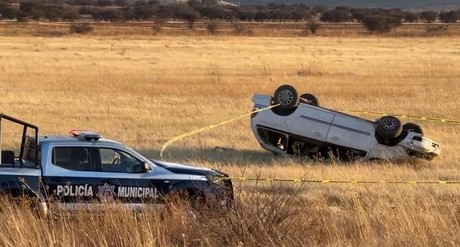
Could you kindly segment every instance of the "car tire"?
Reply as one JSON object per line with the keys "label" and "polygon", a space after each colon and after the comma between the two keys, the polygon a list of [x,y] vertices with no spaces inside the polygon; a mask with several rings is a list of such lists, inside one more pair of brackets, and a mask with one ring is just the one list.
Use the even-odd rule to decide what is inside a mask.
{"label": "car tire", "polygon": [[311,94],[307,93],[300,95],[300,102],[307,104],[309,104],[315,106],[319,106],[319,102],[318,98]]}
{"label": "car tire", "polygon": [[377,127],[376,131],[378,136],[384,139],[389,140],[396,138],[402,133],[402,128],[401,123],[399,119],[393,116],[385,116],[381,118],[380,118],[377,123]]}
{"label": "car tire", "polygon": [[298,94],[296,90],[293,86],[289,85],[282,85],[276,89],[273,99],[274,99],[274,105],[279,104],[277,108],[288,111],[298,106],[299,100]]}
{"label": "car tire", "polygon": [[413,132],[418,133],[422,135],[424,134],[424,132],[421,126],[417,124],[413,123],[407,123],[403,125],[402,128],[404,130]]}

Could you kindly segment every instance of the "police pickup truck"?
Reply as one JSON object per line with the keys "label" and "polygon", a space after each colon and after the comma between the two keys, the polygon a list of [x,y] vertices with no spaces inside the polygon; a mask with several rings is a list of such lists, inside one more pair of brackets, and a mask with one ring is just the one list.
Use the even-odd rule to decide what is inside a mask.
{"label": "police pickup truck", "polygon": [[[39,136],[39,127],[6,115],[0,114],[0,193],[12,196],[13,198],[28,197],[34,198],[42,213],[48,213],[51,205],[57,205],[57,210],[102,209],[111,201],[118,201],[135,210],[141,210],[146,207],[164,205],[167,197],[174,194],[179,194],[186,197],[194,202],[209,203],[220,206],[229,203],[233,198],[233,191],[232,184],[227,175],[215,170],[152,160],[146,158],[132,149],[116,141],[104,139],[96,132],[82,131],[71,131],[71,136]],[[2,122],[7,121],[22,127],[22,135],[20,147],[16,152],[12,150],[3,150],[1,140],[1,128]]]}

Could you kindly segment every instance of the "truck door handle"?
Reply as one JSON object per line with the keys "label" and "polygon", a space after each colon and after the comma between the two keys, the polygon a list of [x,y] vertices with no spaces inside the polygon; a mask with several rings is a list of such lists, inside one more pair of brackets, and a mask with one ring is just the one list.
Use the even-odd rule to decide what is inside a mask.
{"label": "truck door handle", "polygon": [[114,179],[105,179],[101,180],[102,183],[113,184],[116,182]]}

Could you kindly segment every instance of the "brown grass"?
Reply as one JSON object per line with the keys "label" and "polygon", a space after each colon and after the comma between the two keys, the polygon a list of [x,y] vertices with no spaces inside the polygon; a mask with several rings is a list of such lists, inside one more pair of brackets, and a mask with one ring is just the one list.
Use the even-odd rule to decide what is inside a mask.
{"label": "brown grass", "polygon": [[[36,37],[0,37],[0,103],[2,112],[38,124],[42,134],[65,134],[72,128],[98,130],[106,137],[119,140],[153,158],[159,158],[159,149],[169,139],[177,135],[245,113],[253,109],[250,99],[253,93],[272,93],[280,84],[290,82],[302,92],[309,92],[318,96],[323,106],[339,109],[359,109],[459,119],[459,110],[460,42],[455,38],[315,37],[275,37],[131,36],[115,37],[94,35],[86,38],[74,36],[54,38]],[[1,207],[1,245],[112,246],[181,246],[254,245],[399,246],[407,245],[452,246],[459,245],[459,185],[308,185],[297,194],[295,188],[283,190],[290,200],[279,198],[279,188],[245,183],[237,190],[241,208],[217,219],[209,218],[205,222],[193,221],[161,220],[154,214],[144,214],[141,220],[126,212],[115,212],[96,218],[77,217],[71,220],[62,218],[46,223],[20,208],[5,203]],[[410,162],[403,164],[371,164],[364,162],[353,164],[319,163],[274,157],[259,147],[252,134],[247,119],[175,143],[167,149],[167,160],[218,168],[234,176],[302,177],[316,179],[387,180],[459,180],[459,126],[426,122],[421,122],[427,136],[442,143],[442,156],[431,162]],[[261,219],[266,219],[262,213],[251,213],[259,207],[284,200],[285,204],[277,214],[293,211],[295,221],[260,225]],[[16,141],[10,132],[3,132],[4,144],[12,146]],[[249,198],[270,195],[259,202]],[[215,146],[223,146],[231,150],[217,150]]]}
{"label": "brown grass", "polygon": [[372,186],[348,188],[341,186],[333,186],[321,189],[307,186],[259,183],[254,188],[238,189],[236,205],[225,210],[213,209],[192,214],[188,209],[178,204],[171,212],[146,211],[141,213],[134,213],[116,204],[110,204],[111,210],[104,212],[87,211],[73,214],[56,215],[49,218],[40,218],[24,203],[17,204],[3,197],[0,213],[1,220],[0,245],[5,246],[173,246],[302,246],[309,245],[338,246],[457,246],[460,240],[458,230],[460,226],[459,191],[451,188],[405,187],[389,186],[385,188]]}
{"label": "brown grass", "polygon": [[[147,36],[204,36],[252,36],[256,37],[260,36],[277,37],[300,37],[313,35],[308,29],[305,21],[295,22],[221,22],[217,24],[218,30],[212,34],[207,30],[207,26],[208,22],[204,21],[197,22],[194,26],[193,30],[190,30],[187,23],[176,21],[163,23],[159,32],[152,29],[154,22],[121,22],[117,23],[103,22],[89,22],[85,19],[84,23],[88,23],[95,29],[86,36],[116,36],[120,37]],[[71,35],[70,27],[73,23],[37,22],[20,23],[16,22],[0,22],[0,35],[11,36],[40,36],[57,37]],[[447,36],[458,36],[460,33],[460,23],[449,23],[451,24],[437,23],[430,24],[424,23],[405,23],[396,28],[390,33],[383,34],[384,36],[401,37],[424,37]],[[345,37],[356,36],[369,36],[369,33],[361,23],[352,22],[350,23],[320,23],[320,27],[315,35],[320,36]]]}

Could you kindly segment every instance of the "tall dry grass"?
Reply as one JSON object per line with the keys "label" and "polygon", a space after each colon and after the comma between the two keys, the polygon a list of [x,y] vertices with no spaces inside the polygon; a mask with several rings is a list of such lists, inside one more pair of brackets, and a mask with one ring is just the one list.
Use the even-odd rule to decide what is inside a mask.
{"label": "tall dry grass", "polygon": [[[281,83],[291,83],[302,92],[309,92],[318,96],[323,106],[338,109],[356,109],[460,119],[459,83],[460,71],[459,41],[454,38],[313,37],[296,38],[131,36],[115,37],[104,36],[47,38],[43,37],[0,37],[0,107],[2,112],[31,122],[39,126],[42,134],[65,134],[72,128],[98,130],[106,137],[119,140],[153,158],[159,158],[159,150],[166,141],[179,134],[249,112],[252,108],[251,96],[255,93],[272,93]],[[194,221],[172,218],[165,220],[153,213],[136,217],[129,212],[119,211],[93,217],[61,218],[46,222],[9,203],[3,203],[1,209],[2,245],[53,245],[67,246],[100,245],[175,246],[264,245],[387,246],[418,245],[459,246],[459,185],[335,185],[311,184],[297,192],[295,186],[280,193],[276,187],[243,183],[238,190],[239,209],[220,217]],[[385,180],[459,180],[459,126],[420,121],[427,136],[441,143],[443,150],[441,155],[432,162],[409,162],[402,164],[375,164],[364,162],[346,164],[275,157],[259,148],[249,127],[249,118],[175,143],[166,150],[166,159],[202,166],[216,167],[233,176],[300,177],[316,179]],[[4,147],[13,147],[18,141],[13,134],[21,132],[20,128],[3,133]],[[273,210],[273,216],[293,214],[283,222],[265,223],[269,218],[262,209]],[[277,202],[282,202],[278,208],[269,208]],[[13,128],[2,122],[4,128]]]}
{"label": "tall dry grass", "polygon": [[389,186],[385,188],[372,186],[356,188],[352,190],[339,186],[331,186],[322,191],[308,185],[260,183],[253,187],[244,189],[238,184],[237,202],[224,210],[216,208],[192,214],[179,203],[168,212],[148,211],[135,213],[117,204],[110,204],[110,210],[104,212],[98,211],[79,212],[72,214],[55,215],[48,218],[39,218],[29,207],[26,201],[16,203],[2,197],[0,212],[1,222],[0,245],[5,246],[457,246],[460,241],[458,230],[460,226],[459,190]]}

